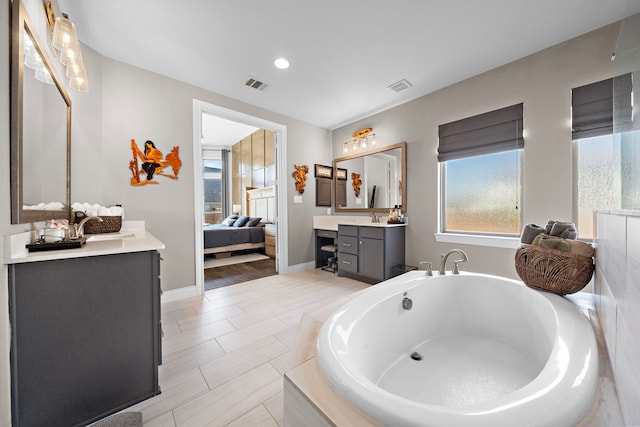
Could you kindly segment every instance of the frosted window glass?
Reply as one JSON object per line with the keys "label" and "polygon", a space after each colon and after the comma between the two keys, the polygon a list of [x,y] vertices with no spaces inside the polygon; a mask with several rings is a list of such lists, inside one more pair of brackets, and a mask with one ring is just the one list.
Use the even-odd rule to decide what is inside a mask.
{"label": "frosted window glass", "polygon": [[472,233],[520,235],[520,181],[521,149],[494,154],[449,161],[445,162],[444,168],[443,232],[467,232]]}
{"label": "frosted window glass", "polygon": [[631,133],[609,135],[579,140],[577,146],[577,198],[578,212],[577,225],[580,238],[589,239],[594,238],[593,223],[593,211],[598,210],[634,209],[640,208],[640,171],[638,167],[640,163],[640,132],[630,132]]}

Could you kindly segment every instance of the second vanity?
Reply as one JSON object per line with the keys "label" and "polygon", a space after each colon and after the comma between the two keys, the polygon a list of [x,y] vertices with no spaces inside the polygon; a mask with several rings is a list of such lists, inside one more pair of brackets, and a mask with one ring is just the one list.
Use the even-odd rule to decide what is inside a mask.
{"label": "second vanity", "polygon": [[320,250],[322,246],[335,244],[337,248],[337,255],[338,275],[352,278],[372,284],[391,278],[395,275],[404,272],[402,268],[405,262],[405,234],[406,224],[388,224],[384,222],[373,223],[369,217],[351,216],[314,216],[313,220],[315,233],[316,247],[316,267],[320,267],[326,263],[327,254]]}
{"label": "second vanity", "polygon": [[29,233],[4,237],[9,275],[9,309],[11,329],[11,363],[12,419],[15,426],[54,426],[85,425],[160,393],[158,378],[158,366],[161,361],[160,285],[160,256],[158,252],[164,245],[142,227],[133,223],[118,233],[91,236],[82,248],[41,252],[24,253],[24,245]]}

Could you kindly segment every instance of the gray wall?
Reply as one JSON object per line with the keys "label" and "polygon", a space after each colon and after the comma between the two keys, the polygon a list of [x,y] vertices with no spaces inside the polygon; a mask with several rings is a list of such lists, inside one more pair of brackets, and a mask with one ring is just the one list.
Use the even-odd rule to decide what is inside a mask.
{"label": "gray wall", "polygon": [[[315,207],[315,182],[309,181],[301,204],[293,204],[294,182],[290,175],[294,163],[311,165],[315,162],[330,164],[329,131],[229,99],[215,94],[102,56],[85,47],[85,61],[89,64],[91,91],[85,94],[73,92],[72,197],[74,201],[124,205],[126,219],[144,219],[148,229],[166,245],[163,255],[163,290],[169,290],[195,285],[193,155],[193,99],[197,99],[282,124],[287,126],[287,152],[288,164],[281,188],[288,203],[289,217],[281,223],[288,228],[289,240],[289,266],[313,260],[311,217],[325,211]],[[159,184],[134,187],[130,185],[131,172],[127,169],[132,156],[130,145],[132,137],[141,148],[145,140],[151,139],[165,155],[174,146],[179,146],[182,165],[178,181],[157,177]]]}
{"label": "gray wall", "polygon": [[441,253],[457,246],[468,252],[470,261],[461,266],[465,269],[517,278],[514,266],[514,250],[465,245],[454,245],[436,242],[433,235],[438,229],[438,165],[437,161],[438,125],[524,101],[524,124],[525,134],[523,198],[523,224],[531,223],[546,224],[548,219],[569,220],[573,217],[572,197],[572,176],[573,154],[570,128],[571,108],[571,88],[610,77],[612,72],[610,57],[615,45],[619,25],[615,24],[587,34],[391,109],[335,130],[332,134],[334,152],[339,153],[343,142],[349,140],[353,131],[372,126],[379,142],[386,146],[407,140],[407,207],[409,219],[406,248],[407,264],[416,265],[421,261],[438,262]]}

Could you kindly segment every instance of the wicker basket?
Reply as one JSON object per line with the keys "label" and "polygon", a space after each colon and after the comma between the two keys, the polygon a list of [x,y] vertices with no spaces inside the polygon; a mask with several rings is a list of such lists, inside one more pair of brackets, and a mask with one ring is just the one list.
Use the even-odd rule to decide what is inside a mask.
{"label": "wicker basket", "polygon": [[[100,222],[95,220],[85,222],[84,227],[84,234],[97,234],[117,232],[121,230],[122,224],[122,216],[99,216],[104,221]],[[87,216],[82,212],[74,212],[75,223],[81,223],[79,222]]]}
{"label": "wicker basket", "polygon": [[551,249],[547,249],[536,245],[523,244],[517,251],[515,257],[515,267],[519,276],[527,286],[536,289],[550,292],[560,295],[571,294],[579,291],[585,287],[591,279],[594,269],[593,257]]}

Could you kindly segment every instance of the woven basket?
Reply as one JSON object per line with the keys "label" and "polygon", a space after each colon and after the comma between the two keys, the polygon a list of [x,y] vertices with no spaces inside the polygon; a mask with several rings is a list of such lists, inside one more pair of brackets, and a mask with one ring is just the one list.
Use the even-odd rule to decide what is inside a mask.
{"label": "woven basket", "polygon": [[588,284],[593,274],[594,268],[593,257],[551,249],[547,249],[536,245],[523,244],[516,252],[515,263],[516,270],[519,276],[526,285],[532,288],[562,295],[578,292]]}
{"label": "woven basket", "polygon": [[[122,226],[122,216],[99,216],[104,221],[100,222],[95,220],[85,222],[84,227],[84,234],[97,234],[119,232]],[[83,212],[74,212],[75,223],[80,223],[86,216]]]}

